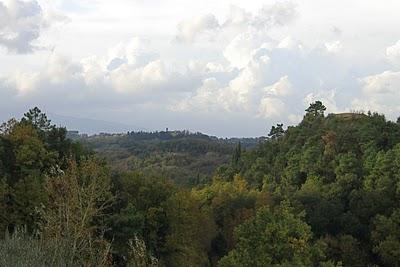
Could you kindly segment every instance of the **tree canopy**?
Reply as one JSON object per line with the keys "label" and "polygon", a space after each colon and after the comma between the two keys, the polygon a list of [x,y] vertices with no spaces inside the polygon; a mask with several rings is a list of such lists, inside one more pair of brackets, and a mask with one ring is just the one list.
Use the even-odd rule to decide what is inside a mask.
{"label": "tree canopy", "polygon": [[[350,113],[325,115],[326,107],[317,100],[307,110],[302,122],[285,130],[282,123],[272,127],[268,137],[249,141],[245,139],[219,140],[197,133],[130,133],[118,136],[97,136],[81,140],[84,144],[68,139],[66,128],[57,127],[37,108],[31,109],[21,120],[12,119],[0,126],[0,266],[14,266],[18,263],[27,266],[218,266],[222,267],[255,266],[400,266],[400,124],[386,120],[383,115],[375,113]],[[201,163],[207,166],[212,165],[214,171],[202,172],[198,161],[215,153],[220,155]],[[193,171],[186,175],[181,174],[188,170]]]}

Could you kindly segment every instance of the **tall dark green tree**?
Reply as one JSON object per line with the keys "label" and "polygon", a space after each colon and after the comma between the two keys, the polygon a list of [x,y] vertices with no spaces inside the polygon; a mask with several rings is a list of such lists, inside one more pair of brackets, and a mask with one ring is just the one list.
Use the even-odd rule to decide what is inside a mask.
{"label": "tall dark green tree", "polygon": [[276,139],[283,136],[285,132],[283,128],[283,124],[277,124],[277,126],[272,126],[272,127],[268,135],[271,139]]}
{"label": "tall dark green tree", "polygon": [[323,117],[326,110],[326,108],[321,101],[316,101],[313,103],[311,103],[309,107],[305,110],[307,113],[307,115],[311,115],[315,117],[321,116]]}
{"label": "tall dark green tree", "polygon": [[38,107],[33,107],[35,108],[31,109],[26,113],[25,113],[23,118],[20,122],[27,122],[32,124],[33,126],[42,131],[46,131],[50,129],[51,127],[51,120],[48,119],[46,114],[41,111]]}
{"label": "tall dark green tree", "polygon": [[233,153],[232,160],[232,164],[233,168],[237,171],[239,170],[241,157],[242,153],[242,149],[241,142],[239,142]]}

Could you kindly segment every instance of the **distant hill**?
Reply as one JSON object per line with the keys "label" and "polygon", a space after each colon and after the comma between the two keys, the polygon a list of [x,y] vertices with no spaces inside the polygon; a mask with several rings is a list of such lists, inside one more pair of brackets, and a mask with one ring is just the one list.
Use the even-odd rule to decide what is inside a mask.
{"label": "distant hill", "polygon": [[79,118],[48,113],[49,116],[54,124],[65,127],[69,130],[80,131],[78,132],[87,134],[106,133],[125,133],[129,131],[142,131],[146,129],[133,125],[119,123],[100,120],[84,118]]}
{"label": "distant hill", "polygon": [[217,167],[230,162],[232,157],[232,153],[240,142],[243,149],[248,149],[257,145],[262,138],[243,138],[223,139],[199,133],[191,133],[187,131],[178,131],[146,132],[130,132],[126,134],[99,134],[87,137],[82,136],[80,141],[93,149],[105,158],[114,169],[123,170],[139,171],[151,173],[161,174],[169,178],[182,185],[192,185],[209,181]]}

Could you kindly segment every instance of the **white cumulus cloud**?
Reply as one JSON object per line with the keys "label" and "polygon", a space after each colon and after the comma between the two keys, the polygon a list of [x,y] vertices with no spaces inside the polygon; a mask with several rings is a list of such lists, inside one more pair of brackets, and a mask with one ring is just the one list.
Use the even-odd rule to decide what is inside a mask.
{"label": "white cumulus cloud", "polygon": [[400,66],[400,40],[393,45],[386,48],[386,56],[389,61],[397,66]]}
{"label": "white cumulus cloud", "polygon": [[292,94],[292,85],[287,75],[282,77],[281,77],[278,82],[277,82],[272,85],[265,87],[265,90],[268,94],[278,96],[287,96],[291,94]]}
{"label": "white cumulus cloud", "polygon": [[8,51],[20,54],[32,53],[32,52],[41,47],[36,43],[39,38],[41,33],[48,25],[48,21],[41,7],[37,1],[10,0],[5,3],[0,2],[0,45],[6,48]]}
{"label": "white cumulus cloud", "polygon": [[400,100],[400,72],[389,71],[385,71],[378,74],[368,76],[362,79],[361,78],[362,90],[363,94],[356,97],[352,102],[352,108],[356,110],[369,111],[375,111],[386,114],[389,118],[394,119],[399,116],[400,108],[398,104]]}
{"label": "white cumulus cloud", "polygon": [[303,101],[304,105],[304,107],[308,107],[310,103],[312,103],[318,100],[322,102],[326,106],[327,110],[325,110],[329,113],[337,113],[342,111],[337,107],[336,98],[336,90],[323,90],[314,93],[310,93],[306,95]]}
{"label": "white cumulus cloud", "polygon": [[185,21],[181,22],[178,26],[178,33],[176,37],[178,41],[189,42],[194,41],[197,36],[203,34],[207,33],[212,33],[212,31],[217,30],[220,26],[218,21],[216,17],[212,14],[205,14],[207,15],[198,16],[190,20]]}
{"label": "white cumulus cloud", "polygon": [[285,105],[281,99],[270,97],[266,97],[261,100],[259,108],[259,115],[266,118],[277,117],[277,118],[282,117],[283,113],[287,113],[285,111],[286,108]]}
{"label": "white cumulus cloud", "polygon": [[259,31],[264,32],[273,28],[288,25],[296,18],[297,14],[296,5],[288,1],[283,1],[281,2],[277,2],[271,5],[265,5],[254,14],[236,6],[231,6],[227,17],[224,21],[220,23],[214,14],[209,14],[198,16],[188,20],[183,21],[178,24],[176,38],[178,41],[187,42],[202,41],[201,36],[205,36],[210,40],[218,40],[218,35],[235,37],[236,35],[241,34],[245,31]]}
{"label": "white cumulus cloud", "polygon": [[362,90],[367,94],[382,94],[393,93],[400,94],[400,72],[386,71],[377,75],[373,75],[363,78],[362,81],[364,85]]}
{"label": "white cumulus cloud", "polygon": [[272,5],[265,5],[254,18],[253,24],[258,28],[262,28],[269,29],[273,27],[286,25],[292,22],[296,18],[297,14],[296,6],[293,2],[285,1],[277,2]]}

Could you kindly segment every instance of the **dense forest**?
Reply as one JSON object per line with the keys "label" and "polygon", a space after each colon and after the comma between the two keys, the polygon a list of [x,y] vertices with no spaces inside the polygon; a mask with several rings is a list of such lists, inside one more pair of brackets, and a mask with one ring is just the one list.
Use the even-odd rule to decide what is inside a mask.
{"label": "dense forest", "polygon": [[218,167],[231,161],[232,154],[237,148],[237,144],[240,143],[243,150],[252,148],[266,138],[227,138],[223,139],[199,133],[191,133],[188,131],[166,131],[157,132],[129,132],[126,134],[101,134],[90,136],[82,135],[72,138],[93,150],[101,157],[105,158],[112,170],[123,171],[140,171],[149,174],[160,174],[164,177],[174,181],[175,184],[190,187],[211,182],[213,174]]}
{"label": "dense forest", "polygon": [[[150,134],[130,133],[121,137],[94,137],[88,140],[74,141],[67,138],[67,129],[53,126],[49,119],[37,108],[32,109],[19,120],[12,119],[2,125],[0,131],[0,266],[202,266],[234,267],[295,266],[400,266],[400,124],[386,120],[383,114],[371,113],[324,114],[326,109],[320,101],[311,104],[299,125],[286,128],[281,124],[272,127],[267,138],[259,139],[253,148],[240,143],[224,142],[203,135],[171,137],[170,132],[160,138],[159,133]],[[206,170],[199,168],[211,160],[214,167]],[[168,164],[169,156],[178,163]],[[206,158],[207,153],[215,154],[210,158]],[[193,179],[204,175],[205,179]]]}

